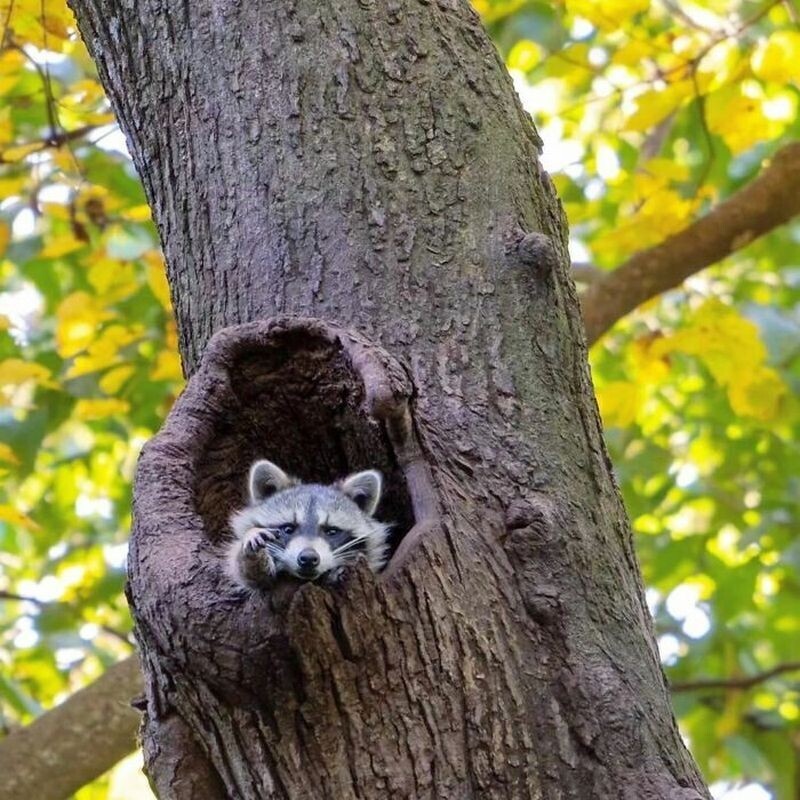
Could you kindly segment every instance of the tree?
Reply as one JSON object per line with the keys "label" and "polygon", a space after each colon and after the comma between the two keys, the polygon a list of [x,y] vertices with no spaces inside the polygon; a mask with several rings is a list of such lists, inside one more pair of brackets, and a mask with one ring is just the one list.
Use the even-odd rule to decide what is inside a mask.
{"label": "tree", "polygon": [[[157,424],[174,390],[166,313],[152,298],[164,297],[137,186],[123,174],[124,160],[99,151],[93,140],[108,141],[102,94],[92,82],[87,60],[70,47],[68,18],[52,3],[0,3],[5,26],[0,80],[11,114],[0,121],[4,201],[0,216],[15,225],[3,270],[4,290],[28,291],[32,282],[42,297],[43,318],[19,325],[16,309],[0,339],[4,396],[11,395],[15,416],[2,422],[4,484],[0,531],[5,556],[0,585],[5,641],[2,657],[13,669],[0,683],[6,720],[29,718],[39,703],[89,677],[126,649],[118,569],[101,578],[106,545],[125,536],[126,472],[139,443]],[[677,691],[682,727],[709,778],[742,774],[768,782],[782,798],[791,782],[791,743],[780,735],[792,721],[791,560],[792,455],[787,387],[792,385],[790,268],[791,228],[787,228],[624,322],[595,350],[593,366],[616,467],[635,522],[661,646]],[[791,102],[792,65],[793,32],[781,30],[783,7],[772,3],[711,17],[711,8],[670,19],[669,9],[637,3],[568,4],[565,14],[532,2],[521,8],[495,2],[477,3],[518,82],[524,72],[540,92],[559,84],[558,102],[527,102],[547,136],[585,145],[581,174],[568,167],[555,176],[577,236],[602,268],[627,260],[670,282],[670,265],[697,270],[726,251],[698,247],[691,266],[672,241],[690,244],[704,224],[725,246],[734,244],[713,210],[715,194],[731,200],[718,206],[727,219],[752,224],[745,198],[763,161],[763,177],[752,185],[770,186],[778,223],[793,213],[792,172],[768,161],[780,142],[759,140],[777,136]],[[593,294],[600,270],[581,267],[575,274],[593,281],[582,302],[587,311],[619,313],[603,297],[632,303],[620,270],[612,271]],[[32,237],[18,225],[28,206],[39,221]],[[69,62],[45,59],[29,46],[70,53]],[[731,99],[749,103],[746,114],[718,114]],[[94,693],[75,696],[75,708],[92,708]],[[67,184],[76,188],[65,201],[51,191]],[[713,213],[693,227],[690,216],[710,207]],[[724,302],[698,304],[709,290]],[[598,198],[595,163],[605,186]],[[51,756],[63,742],[48,738]],[[88,628],[104,631],[93,643]],[[19,359],[36,359],[23,372]],[[608,168],[612,148],[618,173]],[[645,249],[666,235],[664,246]],[[587,120],[597,132],[587,138]]]}
{"label": "tree", "polygon": [[[271,630],[269,597],[235,601],[219,579],[219,559],[204,543],[146,525],[151,504],[164,495],[163,453],[156,444],[142,459],[137,495],[143,522],[132,552],[130,592],[144,664],[147,704],[144,740],[150,774],[162,797],[186,797],[199,769],[211,773],[202,793],[248,797],[348,796],[525,797],[557,793],[579,796],[700,797],[706,793],[676,729],[652,636],[628,524],[611,474],[589,381],[577,301],[569,279],[565,222],[549,179],[538,165],[539,140],[476,16],[465,3],[365,5],[300,3],[290,7],[114,4],[75,0],[72,5],[125,132],[162,237],[185,368],[192,375],[212,333],[226,326],[291,313],[345,323],[368,338],[337,346],[349,337],[322,323],[276,322],[261,344],[296,348],[296,381],[312,360],[330,380],[348,364],[347,390],[366,392],[389,436],[388,443],[349,426],[334,445],[292,433],[278,443],[304,445],[300,452],[283,451],[290,467],[317,463],[310,478],[333,478],[333,469],[377,460],[403,468],[416,522],[401,548],[406,557],[380,585],[353,577],[346,599],[306,586],[289,606],[290,618]],[[261,377],[235,341],[226,368]],[[242,474],[241,452],[223,465],[228,499]],[[315,398],[286,424],[310,425],[326,398]],[[210,391],[222,369],[215,361],[187,397]],[[334,458],[353,433],[362,440]],[[261,366],[263,377],[287,374]],[[255,413],[257,398],[239,409]]]}

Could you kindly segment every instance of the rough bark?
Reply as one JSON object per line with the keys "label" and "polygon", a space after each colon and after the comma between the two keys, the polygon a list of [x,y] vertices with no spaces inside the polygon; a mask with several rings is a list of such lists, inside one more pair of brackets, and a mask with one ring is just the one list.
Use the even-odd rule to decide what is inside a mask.
{"label": "rough bark", "polygon": [[593,344],[618,321],[645,302],[679,285],[690,276],[714,264],[800,214],[800,143],[793,142],[778,150],[770,163],[757,178],[691,225],[657,245],[635,254],[615,270],[595,277],[581,299],[588,343]]}
{"label": "rough bark", "polygon": [[11,733],[0,742],[0,800],[62,800],[102,774],[111,766],[134,749],[139,716],[130,705],[134,695],[141,691],[141,678],[137,658],[131,657],[111,667],[96,681],[26,727]]}
{"label": "rough bark", "polygon": [[[126,135],[161,232],[187,373],[196,375],[169,424],[143,455],[137,481],[130,595],[146,672],[148,764],[163,799],[202,796],[181,781],[202,763],[211,783],[237,798],[695,798],[708,796],[677,732],[650,627],[629,528],[604,448],[588,374],[578,304],[568,272],[563,213],[537,157],[538,138],[476,16],[462,0],[285,0],[250,4],[234,0],[71,0]],[[246,460],[256,454],[275,458],[306,478],[324,479],[370,463],[388,471],[402,544],[381,581],[357,569],[341,588],[288,587],[269,596],[241,595],[224,582],[215,549],[243,484]],[[175,754],[159,755],[168,724],[177,724],[188,748],[187,767]],[[263,321],[222,334],[196,369],[212,333],[230,324]]]}

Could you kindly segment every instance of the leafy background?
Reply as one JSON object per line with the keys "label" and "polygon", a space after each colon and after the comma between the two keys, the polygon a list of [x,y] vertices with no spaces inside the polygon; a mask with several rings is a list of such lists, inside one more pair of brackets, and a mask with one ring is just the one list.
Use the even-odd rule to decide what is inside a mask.
{"label": "leafy background", "polygon": [[[129,618],[122,594],[132,471],[140,445],[156,430],[183,384],[160,248],[144,197],[109,106],[64,0],[0,0],[0,623],[0,736],[41,713],[132,651]],[[788,800],[800,793],[800,514],[800,258],[800,223],[785,226],[628,316],[603,338],[591,353],[593,373],[613,461],[634,526],[651,608],[682,731],[717,797]],[[800,14],[793,3],[656,0],[474,0],[545,141],[544,157],[570,218],[574,261],[604,271],[679,230],[752,179],[779,146],[799,136]],[[133,757],[78,794],[79,799],[147,797]]]}

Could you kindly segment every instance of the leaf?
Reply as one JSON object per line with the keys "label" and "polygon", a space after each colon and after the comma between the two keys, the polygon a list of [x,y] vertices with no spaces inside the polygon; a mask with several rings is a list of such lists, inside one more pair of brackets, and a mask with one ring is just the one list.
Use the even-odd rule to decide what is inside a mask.
{"label": "leaf", "polygon": [[40,258],[50,259],[57,258],[69,254],[86,247],[86,241],[77,238],[71,234],[67,234],[55,237],[50,240],[40,253]]}
{"label": "leaf", "polygon": [[783,399],[787,394],[787,389],[777,372],[769,368],[762,367],[756,369],[753,373],[731,382],[728,393],[732,408],[738,414],[751,417],[766,422],[776,418],[781,408]]}
{"label": "leaf", "polygon": [[693,94],[693,87],[691,81],[684,81],[659,89],[649,89],[634,99],[635,109],[624,124],[623,130],[630,131],[648,131],[682,106]]}
{"label": "leaf", "polygon": [[527,72],[533,69],[540,64],[543,59],[543,51],[540,45],[533,41],[528,39],[524,39],[517,42],[511,50],[507,58],[506,62],[509,69]]}
{"label": "leaf", "polygon": [[141,338],[144,332],[143,328],[138,325],[126,326],[118,325],[110,325],[99,333],[86,348],[86,355],[77,355],[71,367],[67,370],[66,377],[72,379],[106,369],[120,363],[123,358],[123,349]]}
{"label": "leaf", "polygon": [[783,85],[787,83],[800,81],[800,32],[793,30],[777,30],[759,44],[753,53],[751,61],[753,72],[764,81],[770,81]]}
{"label": "leaf", "polygon": [[709,131],[720,136],[732,153],[738,154],[761,142],[772,139],[780,135],[794,115],[797,103],[796,99],[787,95],[784,109],[772,99],[769,103],[761,87],[753,83],[748,83],[724,88],[709,95],[706,101],[706,116]]}
{"label": "leaf", "polygon": [[118,393],[122,387],[131,377],[135,371],[134,367],[130,366],[121,366],[110,370],[100,379],[99,384],[103,392],[113,395]]}
{"label": "leaf", "polygon": [[51,379],[51,371],[46,367],[35,362],[27,361],[17,358],[10,358],[0,362],[0,389],[17,389],[31,383],[43,386],[57,386]]}
{"label": "leaf", "polygon": [[183,377],[180,359],[178,353],[170,350],[161,352],[157,355],[155,366],[151,373],[152,380],[176,382],[182,381]]}
{"label": "leaf", "polygon": [[147,280],[149,287],[164,309],[168,311],[172,310],[169,284],[167,280],[163,258],[159,252],[149,251],[143,257],[147,266]]}
{"label": "leaf", "polygon": [[114,316],[97,298],[82,290],[68,295],[59,305],[56,311],[56,340],[58,354],[65,358],[71,357],[85,350],[96,338],[100,325]]}
{"label": "leaf", "polygon": [[641,400],[640,388],[635,384],[623,381],[613,381],[599,388],[597,392],[597,398],[604,424],[610,427],[616,426],[624,427],[633,423],[637,416]]}
{"label": "leaf", "polygon": [[650,4],[648,0],[566,0],[566,6],[569,13],[586,19],[602,30],[614,30],[632,19],[636,15],[647,10]]}
{"label": "leaf", "polygon": [[8,523],[12,525],[22,527],[28,530],[34,531],[40,528],[30,517],[13,506],[8,504],[0,504],[0,522]]}
{"label": "leaf", "polygon": [[86,421],[90,421],[103,419],[107,417],[119,417],[124,415],[130,411],[130,404],[122,400],[110,398],[103,398],[101,399],[82,399],[77,402],[74,413],[75,418]]}
{"label": "leaf", "polygon": [[472,0],[472,4],[476,11],[482,18],[486,24],[488,24],[499,21],[513,14],[525,5],[525,0]]}
{"label": "leaf", "polygon": [[21,161],[31,154],[43,150],[43,145],[39,142],[30,142],[9,147],[0,151],[0,161],[7,163],[12,163]]}

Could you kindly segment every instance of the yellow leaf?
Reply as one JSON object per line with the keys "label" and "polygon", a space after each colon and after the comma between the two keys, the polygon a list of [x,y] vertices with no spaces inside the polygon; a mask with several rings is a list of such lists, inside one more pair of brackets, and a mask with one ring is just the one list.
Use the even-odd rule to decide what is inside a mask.
{"label": "yellow leaf", "polygon": [[135,264],[128,262],[120,261],[106,257],[104,250],[92,255],[90,259],[92,262],[87,275],[89,282],[105,304],[115,303],[128,297],[139,288]]}
{"label": "yellow leaf", "polygon": [[718,300],[708,300],[697,311],[687,325],[673,334],[656,340],[652,348],[653,355],[660,356],[676,351],[695,356],[705,364],[716,381],[726,389],[732,409],[738,414],[767,422],[776,417],[788,390],[778,374],[765,365],[767,351],[761,340],[758,327]]}
{"label": "yellow leaf", "polygon": [[763,80],[783,84],[800,81],[800,32],[793,30],[780,30],[771,34],[768,39],[761,42],[752,55],[751,63],[754,74]]}
{"label": "yellow leaf", "polygon": [[0,521],[25,528],[32,531],[38,530],[39,526],[28,516],[11,505],[5,504],[0,506]]}
{"label": "yellow leaf", "polygon": [[0,5],[0,14],[5,20],[9,7],[12,12],[10,23],[16,40],[24,44],[32,44],[39,48],[60,51],[69,40],[75,25],[66,3],[56,0],[16,0],[12,3],[8,0],[4,0]]}
{"label": "yellow leaf", "polygon": [[97,399],[81,399],[77,402],[74,410],[74,414],[77,419],[88,421],[101,419],[112,416],[118,416],[127,414],[130,410],[130,404],[123,400],[112,398],[99,398]]}
{"label": "yellow leaf", "polygon": [[16,50],[6,49],[0,53],[0,96],[4,95],[14,87],[22,76],[25,63],[25,58],[23,54]]}
{"label": "yellow leaf", "polygon": [[4,222],[0,220],[0,256],[2,256],[7,248],[11,237],[10,227]]}
{"label": "yellow leaf", "polygon": [[16,389],[30,383],[50,387],[55,385],[51,379],[51,371],[41,364],[16,358],[9,358],[0,362],[0,389]]}
{"label": "yellow leaf", "polygon": [[146,222],[151,220],[151,212],[150,207],[146,204],[142,204],[130,208],[123,212],[122,212],[120,216],[125,219],[136,222]]}
{"label": "yellow leaf", "polygon": [[508,68],[526,72],[530,71],[542,61],[543,53],[541,46],[535,42],[527,39],[520,39],[512,48],[508,56],[507,63]]}
{"label": "yellow leaf", "polygon": [[10,113],[10,105],[5,108],[0,108],[0,145],[4,146],[11,143],[14,137],[14,131]]}
{"label": "yellow leaf", "polygon": [[8,444],[0,442],[0,461],[12,464],[19,464],[20,462],[13,450]]}
{"label": "yellow leaf", "polygon": [[615,50],[611,57],[611,62],[625,66],[639,66],[644,58],[651,57],[658,52],[651,42],[634,39],[629,39],[624,45]]}
{"label": "yellow leaf", "polygon": [[762,87],[751,81],[746,84],[726,87],[709,95],[706,104],[708,130],[720,136],[734,155],[741,153],[758,143],[776,138],[781,134],[794,113],[796,102],[787,98],[783,112],[779,105],[765,97]]}
{"label": "yellow leaf", "polygon": [[[25,55],[22,52],[8,48],[0,52],[0,76],[6,76],[18,74],[24,68],[26,61]],[[2,8],[4,4],[0,2],[0,13],[2,13]]]}
{"label": "yellow leaf", "polygon": [[25,175],[21,175],[16,177],[10,177],[4,178],[0,177],[0,201],[19,194],[21,189],[23,189],[29,176]]}
{"label": "yellow leaf", "polygon": [[777,417],[784,398],[788,390],[777,372],[767,367],[760,367],[752,373],[742,376],[740,380],[731,382],[728,388],[728,395],[731,407],[735,413],[757,419],[763,422],[767,422]]}
{"label": "yellow leaf", "polygon": [[741,51],[739,41],[735,38],[723,40],[705,54],[699,64],[695,73],[698,93],[704,95],[721,88],[727,84],[731,84],[741,79],[748,69],[748,61]]}
{"label": "yellow leaf", "polygon": [[130,366],[121,366],[110,370],[100,379],[99,384],[101,390],[107,394],[117,394],[125,383],[134,373],[135,369]]}
{"label": "yellow leaf", "polygon": [[0,152],[0,160],[6,163],[11,163],[23,160],[27,156],[43,149],[43,145],[39,142],[34,142],[23,144],[7,148]]}
{"label": "yellow leaf", "polygon": [[659,189],[663,182],[645,173],[637,174],[634,181],[636,199],[641,203],[635,212],[621,215],[618,225],[593,241],[593,249],[599,255],[618,258],[623,254],[637,251],[661,241],[672,234],[682,230],[693,216],[699,201],[696,197],[689,199],[682,198],[678,193],[668,189]]}
{"label": "yellow leaf", "polygon": [[637,379],[637,384],[655,384],[666,378],[670,371],[670,364],[667,357],[653,353],[653,345],[661,337],[648,336],[636,339],[627,349],[626,354],[627,359]]}
{"label": "yellow leaf", "polygon": [[642,171],[647,174],[658,178],[661,185],[665,186],[671,182],[678,182],[687,180],[690,174],[689,166],[678,162],[673,159],[665,158],[651,158],[642,165]]}
{"label": "yellow leaf", "polygon": [[57,351],[61,357],[68,358],[73,356],[87,348],[91,342],[95,340],[101,323],[113,317],[112,313],[106,310],[97,298],[85,292],[81,291],[68,295],[59,305],[56,311],[56,341]]}
{"label": "yellow leaf", "polygon": [[566,0],[566,6],[569,13],[584,18],[601,30],[613,31],[631,20],[633,16],[647,10],[650,4],[648,0]]}
{"label": "yellow leaf", "polygon": [[43,366],[32,361],[24,361],[20,358],[8,358],[4,361],[0,361],[0,406],[22,409],[30,408],[34,389],[38,386],[49,388],[54,388],[58,385],[52,381],[50,370]]}
{"label": "yellow leaf", "polygon": [[127,328],[121,325],[111,325],[103,330],[89,345],[85,356],[81,355],[77,356],[65,376],[70,379],[106,369],[118,364],[122,357],[121,350],[142,337],[144,329],[141,325],[134,325]]}
{"label": "yellow leaf", "polygon": [[147,278],[149,287],[155,296],[166,310],[171,311],[172,309],[170,294],[170,290],[166,275],[164,262],[161,253],[156,251],[148,251],[143,257],[147,267]]}
{"label": "yellow leaf", "polygon": [[511,15],[524,5],[526,0],[472,0],[472,5],[475,10],[487,24],[498,21],[506,17]]}
{"label": "yellow leaf", "polygon": [[634,99],[636,108],[624,124],[623,130],[632,131],[648,132],[670,114],[677,110],[689,98],[693,95],[693,87],[691,81],[683,81],[658,89],[649,89]]}
{"label": "yellow leaf", "polygon": [[155,366],[151,373],[152,380],[177,381],[182,381],[183,377],[179,355],[175,350],[166,350],[159,353],[156,358]]}
{"label": "yellow leaf", "polygon": [[45,258],[57,258],[68,254],[87,246],[87,242],[77,239],[73,234],[65,234],[51,239],[41,251],[40,257]]}
{"label": "yellow leaf", "polygon": [[626,427],[632,424],[636,419],[641,402],[641,393],[640,388],[636,383],[624,381],[612,381],[598,388],[597,393],[597,399],[603,421],[607,427]]}

